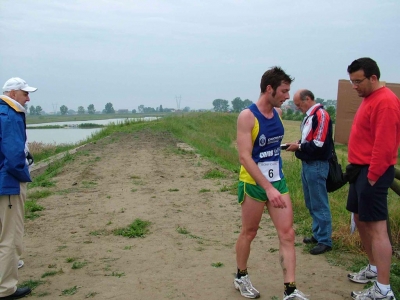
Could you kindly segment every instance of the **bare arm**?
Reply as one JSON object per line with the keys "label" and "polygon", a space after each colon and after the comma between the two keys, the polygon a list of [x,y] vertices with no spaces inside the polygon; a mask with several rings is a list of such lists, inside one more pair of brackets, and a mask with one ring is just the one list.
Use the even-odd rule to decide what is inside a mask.
{"label": "bare arm", "polygon": [[285,208],[286,206],[285,202],[282,200],[280,192],[274,188],[270,182],[266,179],[252,158],[252,151],[253,145],[251,136],[251,132],[254,125],[254,116],[250,110],[246,109],[239,114],[237,125],[237,143],[239,155],[240,162],[252,177],[266,192],[269,202],[275,207],[281,208]]}

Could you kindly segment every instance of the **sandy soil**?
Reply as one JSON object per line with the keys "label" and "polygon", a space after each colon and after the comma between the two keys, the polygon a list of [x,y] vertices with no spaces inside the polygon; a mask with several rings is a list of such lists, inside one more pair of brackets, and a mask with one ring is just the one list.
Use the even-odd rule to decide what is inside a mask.
{"label": "sandy soil", "polygon": [[[57,183],[53,195],[38,201],[45,209],[36,220],[26,220],[24,266],[20,271],[20,282],[28,280],[44,280],[34,291],[33,298],[56,299],[60,297],[68,299],[197,299],[243,299],[233,286],[232,281],[236,269],[234,248],[240,227],[240,207],[237,203],[235,195],[220,191],[223,186],[228,186],[237,180],[236,175],[223,170],[228,176],[223,179],[203,179],[204,175],[216,166],[192,152],[179,150],[175,139],[167,134],[158,135],[143,132],[131,134],[116,134],[95,144],[89,144],[79,149],[73,161],[66,166],[61,174],[54,178]],[[297,286],[312,299],[350,299],[350,290],[363,288],[348,281],[345,270],[328,264],[324,256],[313,256],[304,252],[301,243],[302,237],[297,236]],[[249,264],[249,270],[253,284],[260,290],[262,299],[282,299],[283,288],[282,274],[278,260],[278,242],[273,225],[266,212],[263,218],[260,231],[253,244]],[[113,229],[127,226],[137,218],[151,222],[150,233],[144,238],[126,238],[112,234]],[[67,259],[85,262],[85,266],[79,269],[72,269],[72,264]],[[64,291],[77,286],[77,291],[72,295],[62,295]],[[40,277],[50,271],[60,271],[52,276]],[[188,233],[179,232],[178,228],[185,229]],[[217,268],[211,264],[224,264]]]}

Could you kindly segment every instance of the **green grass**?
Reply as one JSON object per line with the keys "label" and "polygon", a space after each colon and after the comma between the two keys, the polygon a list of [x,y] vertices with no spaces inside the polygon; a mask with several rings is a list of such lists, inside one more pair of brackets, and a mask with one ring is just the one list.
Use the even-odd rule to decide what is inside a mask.
{"label": "green grass", "polygon": [[25,218],[28,219],[33,220],[39,217],[40,215],[36,213],[36,212],[45,210],[44,209],[44,207],[38,204],[37,203],[35,200],[29,200],[25,202]]}
{"label": "green grass", "polygon": [[130,238],[145,237],[149,232],[149,228],[148,228],[151,224],[152,223],[148,221],[144,221],[138,218],[134,220],[134,222],[129,225],[125,228],[120,228],[116,229],[113,231],[114,235],[121,235],[121,236]]}
{"label": "green grass", "polygon": [[68,289],[66,289],[61,292],[61,295],[73,295],[77,293],[78,289],[78,287],[76,286],[73,287]]}
{"label": "green grass", "polygon": [[106,235],[107,233],[107,231],[105,230],[94,230],[96,231],[91,231],[89,234],[93,236],[95,236]]}
{"label": "green grass", "polygon": [[106,276],[112,276],[120,278],[126,275],[125,274],[124,272],[114,272],[114,271],[110,274]]}
{"label": "green grass", "polygon": [[236,133],[236,124],[237,114],[213,113],[208,112],[204,113],[195,113],[183,114],[179,116],[169,116],[149,123],[148,127],[158,132],[162,132],[167,131],[177,138],[195,148],[197,153],[206,158],[220,165],[224,168],[234,172],[238,172],[238,155],[235,147]]}
{"label": "green grass", "polygon": [[226,174],[223,172],[217,169],[211,169],[213,170],[209,170],[203,177],[205,179],[213,179],[226,178]]}
{"label": "green grass", "polygon": [[[108,126],[103,129],[85,142],[96,141],[115,132],[126,132],[133,133],[144,129],[159,133],[167,132],[184,142],[195,148],[200,155],[218,164],[223,168],[229,170],[234,173],[238,173],[239,167],[238,154],[236,148],[236,126],[237,114],[230,114],[206,112],[203,113],[172,114],[156,121],[148,122],[134,122]],[[290,153],[284,152],[282,156],[284,163],[284,170],[294,207],[294,218],[297,234],[305,234],[310,233],[311,218],[304,204],[302,188],[300,179],[301,162]],[[356,253],[360,253],[359,242],[348,234],[349,213],[345,210],[345,202],[347,197],[348,185],[329,195],[333,220],[333,237],[335,244],[340,245],[339,249]],[[390,219],[395,248],[399,250],[400,242],[400,205],[398,205],[398,196],[389,191],[389,203]],[[39,186],[45,183],[52,184],[52,177],[60,171],[63,164],[73,158],[67,157],[60,162],[54,164],[39,178],[35,178],[32,184]],[[299,139],[299,121],[290,121],[284,120],[285,132],[284,143]],[[337,153],[343,167],[347,164],[347,147],[343,145],[337,145]],[[203,176],[207,178],[223,178],[227,174],[217,169],[212,169]],[[228,191],[232,194],[236,194],[237,189],[236,182],[232,186],[222,187],[220,191]],[[169,192],[177,192],[177,188],[171,188]],[[132,174],[131,179],[138,179],[138,176]]]}
{"label": "green grass", "polygon": [[186,229],[186,228],[178,226],[176,229],[177,232],[181,234],[186,234],[184,235],[189,234],[191,233]]}
{"label": "green grass", "polygon": [[37,203],[35,200],[30,200],[25,202],[25,211],[26,213],[30,213],[44,210],[44,207],[38,204]]}
{"label": "green grass", "polygon": [[27,195],[27,200],[35,200],[35,201],[39,199],[45,198],[53,194],[51,191],[47,190],[35,190],[37,191],[29,192]]}
{"label": "green grass", "polygon": [[84,298],[91,298],[98,294],[97,292],[90,292],[84,296],[86,297]]}
{"label": "green grass", "polygon": [[64,273],[62,269],[61,269],[57,271],[48,271],[43,274],[42,274],[41,278],[43,278],[53,276],[55,275]]}
{"label": "green grass", "polygon": [[59,125],[45,125],[43,126],[30,126],[29,129],[60,129],[65,128],[65,126]]}
{"label": "green grass", "polygon": [[87,265],[87,262],[84,262],[74,261],[71,268],[74,269],[80,269]]}
{"label": "green grass", "polygon": [[217,268],[223,267],[225,265],[221,262],[215,262],[217,263],[212,263],[211,266]]}
{"label": "green grass", "polygon": [[88,188],[96,186],[98,184],[97,182],[89,181],[82,181],[82,183],[81,183],[84,188]]}
{"label": "green grass", "polygon": [[51,179],[57,175],[61,172],[62,168],[65,164],[74,160],[74,156],[68,153],[66,153],[62,158],[53,162],[51,162],[43,173],[37,176],[33,179],[32,183],[29,184],[29,188],[40,187],[51,187],[55,186],[55,182]]}
{"label": "green grass", "polygon": [[77,260],[75,259],[77,258],[72,257],[68,257],[68,259],[67,257],[65,261],[68,263],[71,263]]}
{"label": "green grass", "polygon": [[36,163],[46,159],[47,158],[66,151],[71,149],[75,147],[75,144],[66,144],[54,145],[50,144],[34,143],[29,143],[30,152],[34,157],[34,159]]}
{"label": "green grass", "polygon": [[58,246],[56,251],[61,251],[67,248],[69,246],[65,245],[61,245],[63,246]]}
{"label": "green grass", "polygon": [[[176,231],[180,234],[181,234],[185,235],[192,239],[202,240],[202,237],[200,237],[190,233],[191,232],[186,229],[186,228],[178,226],[176,229]],[[198,243],[202,243],[202,241],[198,241]]]}
{"label": "green grass", "polygon": [[89,232],[89,234],[94,236],[107,235],[108,231],[107,233],[107,230],[103,229],[99,229],[101,230],[96,230]]}
{"label": "green grass", "polygon": [[39,286],[40,285],[45,283],[45,281],[39,280],[30,279],[30,280],[25,281],[18,284],[18,287],[28,287],[33,290]]}

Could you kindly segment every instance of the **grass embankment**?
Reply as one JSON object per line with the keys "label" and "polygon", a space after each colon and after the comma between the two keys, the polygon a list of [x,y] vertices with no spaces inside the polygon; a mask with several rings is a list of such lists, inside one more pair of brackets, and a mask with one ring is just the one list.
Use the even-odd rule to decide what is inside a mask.
{"label": "grass embankment", "polygon": [[[223,114],[206,112],[208,113],[193,113],[170,116],[151,122],[126,122],[106,127],[87,141],[95,141],[109,135],[114,132],[134,132],[145,128],[157,131],[169,131],[178,138],[196,148],[198,153],[212,161],[233,172],[238,173],[239,167],[238,156],[236,148],[236,124],[237,114]],[[345,208],[348,189],[348,184],[341,189],[329,195],[333,222],[333,230],[334,250],[326,255],[329,261],[334,264],[340,264],[355,271],[359,270],[367,261],[361,246],[358,234],[350,235],[349,229],[350,215]],[[292,153],[284,152],[282,156],[284,161],[284,172],[288,183],[293,205],[296,234],[300,236],[311,234],[311,218],[308,211],[305,207],[300,177],[301,163]],[[389,201],[390,221],[394,248],[399,250],[400,242],[400,208],[398,197],[393,191],[389,191]],[[284,142],[290,142],[298,139],[300,121],[284,121],[285,129],[285,135]],[[393,258],[391,282],[394,290],[400,290],[400,264],[398,259]],[[343,167],[347,164],[347,146],[338,146],[337,151]],[[66,150],[69,146],[53,146],[50,152],[47,148],[43,157],[49,155],[52,150],[54,154]],[[41,178],[34,179],[33,186],[36,181],[45,184],[51,184],[51,179],[45,179],[47,171]],[[31,147],[35,158],[42,157]],[[55,171],[50,168],[53,175]],[[236,184],[231,189],[235,190]],[[305,245],[305,250],[310,249]]]}

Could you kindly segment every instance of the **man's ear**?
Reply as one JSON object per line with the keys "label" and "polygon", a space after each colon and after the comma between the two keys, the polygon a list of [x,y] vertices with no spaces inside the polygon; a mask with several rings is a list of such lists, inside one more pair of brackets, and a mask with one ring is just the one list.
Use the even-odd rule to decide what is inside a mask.
{"label": "man's ear", "polygon": [[378,82],[379,81],[376,75],[370,75],[372,76],[368,79],[373,83]]}
{"label": "man's ear", "polygon": [[266,90],[265,91],[270,94],[273,93],[273,87],[272,89],[271,85],[267,85]]}

